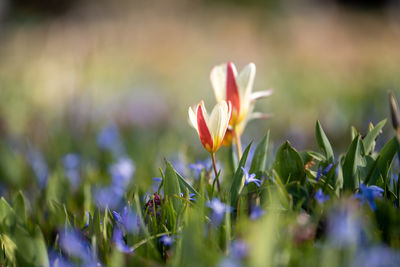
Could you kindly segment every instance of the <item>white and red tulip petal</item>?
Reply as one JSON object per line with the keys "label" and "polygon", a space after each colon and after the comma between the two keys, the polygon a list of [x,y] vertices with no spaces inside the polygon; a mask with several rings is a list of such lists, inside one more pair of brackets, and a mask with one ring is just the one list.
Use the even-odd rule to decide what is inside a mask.
{"label": "white and red tulip petal", "polygon": [[205,110],[203,102],[202,102],[198,105],[197,110],[197,126],[198,132],[201,142],[206,149],[210,152],[212,152],[214,145],[213,139],[211,133],[207,124],[207,120],[208,120],[206,111]]}

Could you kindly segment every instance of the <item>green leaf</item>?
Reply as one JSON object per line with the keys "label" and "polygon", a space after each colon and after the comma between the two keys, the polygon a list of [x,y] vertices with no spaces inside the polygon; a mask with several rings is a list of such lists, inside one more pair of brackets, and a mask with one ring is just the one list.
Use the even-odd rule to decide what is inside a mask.
{"label": "green leaf", "polygon": [[3,226],[10,227],[15,225],[16,221],[16,215],[14,211],[4,198],[5,197],[1,197],[0,202],[0,225]]}
{"label": "green leaf", "polygon": [[15,199],[13,204],[14,210],[17,216],[17,218],[21,223],[25,224],[26,222],[26,212],[25,199],[22,192],[20,191],[19,191]]}
{"label": "green leaf", "polygon": [[230,202],[232,207],[236,207],[237,206],[237,202],[241,191],[244,185],[243,172],[244,171],[240,168],[245,166],[250,148],[252,144],[252,141],[246,148],[239,163],[238,167],[234,175],[232,183],[230,190]]}
{"label": "green leaf", "polygon": [[173,196],[175,195],[180,196],[181,191],[180,188],[180,184],[178,179],[177,174],[170,162],[165,163],[167,164],[165,172],[164,191],[165,196],[170,197],[172,200],[175,211],[178,211],[181,205],[181,201],[177,198]]}
{"label": "green leaf", "polygon": [[374,172],[371,172],[371,176],[367,177],[365,182],[370,185],[375,185],[378,178],[381,176],[385,179],[387,179],[389,169],[392,162],[396,153],[398,148],[396,147],[398,146],[397,142],[396,137],[395,137],[385,144],[385,145],[380,152],[378,157],[377,160],[376,168]]}
{"label": "green leaf", "polygon": [[265,169],[266,160],[268,147],[269,139],[269,134],[270,132],[269,129],[267,133],[258,145],[255,150],[251,165],[249,172],[250,173],[263,172]]}
{"label": "green leaf", "polygon": [[329,141],[324,131],[323,130],[321,125],[319,121],[316,122],[315,132],[317,143],[320,149],[325,153],[326,159],[327,159],[329,163],[334,163],[334,155],[333,150]]}
{"label": "green leaf", "polygon": [[357,167],[361,156],[360,153],[361,146],[359,134],[352,142],[346,154],[343,165],[343,189],[346,190],[350,190],[352,191],[359,186],[357,175]]}
{"label": "green leaf", "polygon": [[370,131],[368,133],[363,140],[364,148],[365,155],[371,154],[373,152],[375,144],[375,141],[382,129],[386,123],[387,120],[385,119],[380,122]]}
{"label": "green leaf", "polygon": [[306,175],[303,162],[300,156],[296,150],[292,147],[288,141],[287,141],[278,149],[275,161],[272,168],[274,168],[284,184],[288,183],[290,181],[299,181],[302,185],[305,181]]}
{"label": "green leaf", "polygon": [[360,134],[354,126],[351,126],[350,132],[351,134],[351,140],[354,140],[355,137]]}
{"label": "green leaf", "polygon": [[174,170],[176,175],[178,179],[181,192],[185,192],[187,188],[188,189],[190,193],[195,194],[197,196],[199,196],[199,194],[184,178],[175,170]]}

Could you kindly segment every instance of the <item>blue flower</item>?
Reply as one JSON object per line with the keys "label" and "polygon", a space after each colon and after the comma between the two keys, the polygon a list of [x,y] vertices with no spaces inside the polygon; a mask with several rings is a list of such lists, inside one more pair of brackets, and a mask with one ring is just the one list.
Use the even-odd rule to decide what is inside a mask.
{"label": "blue flower", "polygon": [[227,257],[223,259],[218,265],[218,267],[240,267],[243,265],[235,259],[234,259],[230,257]]}
{"label": "blue flower", "polygon": [[64,175],[69,179],[71,184],[73,188],[77,188],[79,186],[80,178],[80,172],[79,167],[80,163],[80,159],[79,155],[70,153],[71,154],[66,154],[63,158],[64,171]]}
{"label": "blue flower", "polygon": [[370,186],[367,186],[361,183],[360,188],[360,192],[354,195],[354,198],[361,200],[362,205],[363,204],[367,201],[369,205],[373,211],[376,211],[376,205],[374,200],[377,198],[381,198],[383,194],[384,190],[383,189],[379,187],[374,185]]}
{"label": "blue flower", "polygon": [[121,228],[126,231],[130,233],[132,233],[136,231],[138,227],[137,226],[137,217],[134,211],[128,207],[126,205],[123,210],[122,215],[116,211],[112,211],[113,217],[114,219]]}
{"label": "blue flower", "polygon": [[331,164],[329,164],[322,172],[322,166],[319,167],[316,177],[316,181],[318,182],[321,177],[326,175],[331,169],[333,166],[332,162]]}
{"label": "blue flower", "polygon": [[94,198],[98,207],[104,209],[107,207],[111,209],[114,209],[118,207],[121,202],[123,197],[124,191],[119,188],[115,187],[102,187],[104,188],[99,188],[95,189],[94,194]]}
{"label": "blue flower", "polygon": [[255,220],[261,217],[265,214],[265,212],[261,207],[257,206],[255,206],[252,210],[250,215],[250,219],[253,220]]}
{"label": "blue flower", "polygon": [[116,124],[112,123],[102,129],[97,136],[97,143],[100,148],[110,151],[113,155],[113,156],[117,157],[123,154],[124,154],[124,150],[120,137],[119,130]]}
{"label": "blue flower", "polygon": [[34,147],[30,147],[27,153],[27,159],[36,177],[40,187],[43,189],[47,184],[48,178],[48,167],[46,162],[41,152],[35,148]]}
{"label": "blue flower", "polygon": [[253,173],[254,174],[249,174],[248,170],[246,168],[242,167],[241,168],[243,171],[245,175],[245,186],[248,185],[248,184],[253,182],[257,187],[260,187],[262,181],[258,179],[254,178],[257,176]]}
{"label": "blue flower", "polygon": [[86,218],[86,223],[83,228],[87,228],[89,225],[90,219],[90,215],[89,211],[86,211],[86,216],[87,220]]}
{"label": "blue flower", "polygon": [[118,161],[110,166],[110,173],[112,177],[113,186],[117,186],[123,188],[125,188],[130,182],[135,171],[135,166],[133,162],[130,158],[126,157],[120,157]]}
{"label": "blue flower", "polygon": [[400,253],[388,247],[380,245],[381,246],[375,246],[363,249],[358,252],[351,266],[358,267],[379,267],[383,266],[388,267],[394,267],[399,265],[400,259]]}
{"label": "blue flower", "polygon": [[[193,193],[189,193],[189,197],[188,200],[191,201],[195,201],[197,200],[193,197],[197,195]],[[184,197],[184,193],[181,192],[180,195],[182,197]]]}
{"label": "blue flower", "polygon": [[172,237],[167,235],[163,235],[159,240],[159,242],[163,244],[164,246],[168,247],[172,246],[174,241]]}
{"label": "blue flower", "polygon": [[328,221],[327,232],[329,242],[334,246],[340,247],[358,244],[363,241],[364,235],[363,225],[356,215],[355,211],[346,208],[340,210],[332,211],[328,217]]}
{"label": "blue flower", "polygon": [[327,201],[330,197],[329,195],[324,195],[324,194],[321,188],[315,193],[315,198],[319,204],[322,204]]}
{"label": "blue flower", "polygon": [[156,177],[154,177],[153,180],[152,187],[152,191],[154,192],[158,192],[160,186],[162,182],[162,178]]}
{"label": "blue flower", "polygon": [[188,165],[189,169],[193,170],[195,172],[196,176],[196,178],[200,177],[202,171],[204,170],[206,171],[210,169],[212,165],[210,164],[212,164],[211,160],[207,159],[203,161],[199,160],[198,159],[196,163],[192,163]]}
{"label": "blue flower", "polygon": [[133,249],[128,246],[125,242],[123,238],[123,234],[120,228],[119,227],[115,227],[114,229],[113,236],[113,240],[118,250],[124,253],[132,253],[133,251]]}
{"label": "blue flower", "polygon": [[235,259],[240,260],[246,257],[248,254],[249,249],[247,244],[244,242],[240,240],[236,240],[231,243],[231,248],[230,253],[231,257]]}
{"label": "blue flower", "polygon": [[78,231],[73,229],[65,228],[60,233],[60,238],[59,240],[61,249],[71,257],[78,258],[82,261],[84,266],[93,266],[97,260],[94,254],[93,256],[92,250],[89,243],[83,235]]}
{"label": "blue flower", "polygon": [[207,206],[211,208],[212,211],[211,216],[211,221],[216,224],[219,224],[222,220],[223,219],[226,212],[231,212],[231,207],[222,202],[217,198],[214,198],[214,199],[208,202],[207,205]]}
{"label": "blue flower", "polygon": [[64,267],[71,267],[75,266],[74,264],[69,261],[60,253],[54,250],[50,250],[48,254],[50,267],[51,266]]}

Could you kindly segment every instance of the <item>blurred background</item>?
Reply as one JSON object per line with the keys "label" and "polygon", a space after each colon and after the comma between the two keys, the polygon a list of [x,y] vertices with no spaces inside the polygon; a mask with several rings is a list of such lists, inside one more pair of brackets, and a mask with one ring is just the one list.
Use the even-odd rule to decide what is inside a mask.
{"label": "blurred background", "polygon": [[[350,143],[350,126],[354,125],[363,133],[371,120],[374,124],[388,116],[387,91],[392,89],[399,98],[400,86],[400,12],[398,1],[292,0],[175,0],[171,1],[85,0],[0,0],[0,137],[4,147],[12,147],[16,144],[32,144],[46,152],[48,162],[57,162],[62,154],[72,152],[89,154],[96,150],[96,133],[112,122],[120,128],[131,156],[137,164],[138,175],[150,168],[154,170],[163,157],[181,157],[181,154],[205,155],[197,136],[187,123],[187,107],[203,99],[210,110],[215,102],[209,78],[212,66],[232,60],[240,69],[250,61],[258,65],[254,91],[275,88],[274,95],[257,103],[256,110],[274,114],[271,120],[251,122],[244,133],[244,143],[255,137],[257,141],[270,128],[273,143],[279,144],[288,138],[298,149],[315,148],[314,133],[315,120],[320,120],[338,153]],[[387,124],[385,131],[391,133]]]}

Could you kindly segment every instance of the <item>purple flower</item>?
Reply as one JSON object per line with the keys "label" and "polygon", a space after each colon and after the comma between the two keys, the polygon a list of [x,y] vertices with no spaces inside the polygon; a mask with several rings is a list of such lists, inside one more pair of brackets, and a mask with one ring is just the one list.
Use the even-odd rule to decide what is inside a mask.
{"label": "purple flower", "polygon": [[363,249],[358,252],[351,266],[360,267],[382,267],[380,266],[393,267],[398,266],[400,261],[400,253],[388,247],[380,245],[381,246],[375,246]]}
{"label": "purple flower", "polygon": [[367,186],[361,183],[360,188],[360,192],[354,195],[354,198],[361,200],[362,205],[366,202],[367,202],[373,211],[376,211],[376,205],[374,200],[377,198],[381,198],[383,194],[384,190],[383,189],[379,187],[374,185],[370,186]]}
{"label": "purple flower", "polygon": [[247,244],[244,242],[240,240],[236,240],[231,243],[231,248],[230,253],[231,257],[235,259],[240,260],[246,257],[248,254],[249,249]]}
{"label": "purple flower", "polygon": [[122,252],[125,253],[132,253],[133,251],[133,249],[128,246],[125,242],[123,238],[123,234],[120,228],[119,227],[115,227],[114,229],[113,236],[113,241],[115,244],[117,249]]}
{"label": "purple flower", "polygon": [[172,237],[167,235],[163,235],[159,240],[159,242],[163,244],[164,246],[168,247],[172,246],[174,241]]}
{"label": "purple flower", "polygon": [[321,188],[315,193],[315,198],[319,204],[322,204],[327,201],[330,197],[329,195],[324,195],[324,194]]}
{"label": "purple flower", "polygon": [[227,205],[219,200],[218,198],[214,198],[214,199],[208,202],[207,205],[207,206],[211,208],[212,211],[211,216],[211,221],[216,224],[218,225],[222,220],[223,219],[226,212],[231,212],[232,208]]}
{"label": "purple flower", "polygon": [[253,173],[254,174],[249,174],[249,173],[247,169],[243,167],[240,168],[243,170],[243,171],[245,175],[245,186],[249,184],[249,183],[253,183],[258,187],[260,187],[262,181],[261,180],[254,178],[257,176]]}
{"label": "purple flower", "polygon": [[265,212],[261,207],[257,206],[255,206],[252,210],[250,215],[250,219],[253,220],[255,220],[261,217],[265,214]]}

